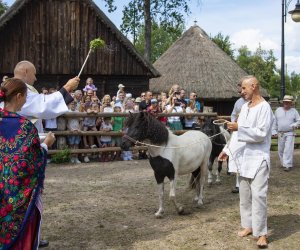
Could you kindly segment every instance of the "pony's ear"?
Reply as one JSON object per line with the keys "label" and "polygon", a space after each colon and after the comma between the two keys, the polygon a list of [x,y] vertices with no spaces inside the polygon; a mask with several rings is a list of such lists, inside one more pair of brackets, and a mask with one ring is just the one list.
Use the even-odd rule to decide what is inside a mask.
{"label": "pony's ear", "polygon": [[132,112],[130,110],[129,112],[129,117],[132,118],[133,116]]}

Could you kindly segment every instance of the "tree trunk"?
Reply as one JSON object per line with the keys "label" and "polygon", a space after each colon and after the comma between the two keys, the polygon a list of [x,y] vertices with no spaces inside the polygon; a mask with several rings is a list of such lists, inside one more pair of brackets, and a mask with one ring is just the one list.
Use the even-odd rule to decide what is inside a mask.
{"label": "tree trunk", "polygon": [[149,61],[150,61],[151,57],[151,20],[151,16],[150,7],[151,3],[149,2],[152,0],[144,0],[144,11],[145,29],[145,43],[144,58]]}

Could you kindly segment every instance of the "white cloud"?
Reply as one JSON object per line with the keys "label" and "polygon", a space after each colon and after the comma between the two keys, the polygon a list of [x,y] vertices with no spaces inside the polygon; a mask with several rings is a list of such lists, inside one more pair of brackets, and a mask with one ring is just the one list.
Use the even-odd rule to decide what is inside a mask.
{"label": "white cloud", "polygon": [[245,45],[247,46],[249,50],[254,51],[259,47],[259,43],[261,45],[262,49],[269,50],[279,50],[280,46],[276,42],[272,40],[268,37],[263,34],[261,30],[257,29],[246,29],[234,33],[231,37],[231,40],[235,49],[237,49]]}
{"label": "white cloud", "polygon": [[[286,56],[285,58],[285,62],[287,66],[288,75],[289,74],[293,72],[299,73],[300,71],[300,56]],[[277,60],[276,64],[277,68],[280,68],[281,66],[281,61],[279,60]]]}
{"label": "white cloud", "polygon": [[285,28],[285,37],[286,51],[289,52],[300,53],[300,38],[299,40],[300,34],[300,24],[298,23],[296,23],[290,20],[290,21],[286,23]]}

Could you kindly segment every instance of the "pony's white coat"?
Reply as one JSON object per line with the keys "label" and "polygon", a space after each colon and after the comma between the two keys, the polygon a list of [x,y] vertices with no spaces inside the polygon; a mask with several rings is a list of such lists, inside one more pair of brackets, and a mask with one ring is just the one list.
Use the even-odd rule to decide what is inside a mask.
{"label": "pony's white coat", "polygon": [[[172,162],[175,172],[175,179],[170,181],[170,192],[169,196],[179,214],[183,212],[183,207],[176,202],[176,184],[177,176],[180,175],[189,174],[196,170],[200,167],[200,183],[196,183],[196,195],[195,199],[200,207],[203,203],[203,189],[207,172],[207,167],[212,147],[210,139],[203,133],[199,131],[189,131],[179,136],[174,135],[170,130],[169,133],[169,137],[167,143],[158,147],[148,146],[148,153],[153,157],[160,156]],[[159,187],[158,194],[159,192],[159,208],[155,215],[160,218],[164,212],[163,202],[164,188],[164,183],[158,185]]]}

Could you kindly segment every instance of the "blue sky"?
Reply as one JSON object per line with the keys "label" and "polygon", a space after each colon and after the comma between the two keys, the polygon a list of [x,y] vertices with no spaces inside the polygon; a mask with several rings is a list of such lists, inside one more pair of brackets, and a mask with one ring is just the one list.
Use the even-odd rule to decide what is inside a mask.
{"label": "blue sky", "polygon": [[[239,48],[243,45],[247,45],[250,50],[255,51],[260,43],[263,49],[273,49],[275,55],[278,60],[277,65],[279,68],[280,64],[281,34],[281,0],[190,0],[192,13],[186,17],[186,28],[188,29],[196,20],[198,25],[210,35],[213,36],[220,32],[224,35],[229,35],[235,49]],[[300,74],[300,23],[293,22],[288,14],[285,26],[286,61],[287,67],[289,73],[293,71]],[[103,0],[93,0],[106,14],[117,27],[120,27],[123,7],[130,0],[115,0],[117,3],[117,11],[113,13],[108,13]],[[289,6],[289,10],[295,9],[296,0],[292,0]],[[3,0],[11,5],[15,0]]]}

